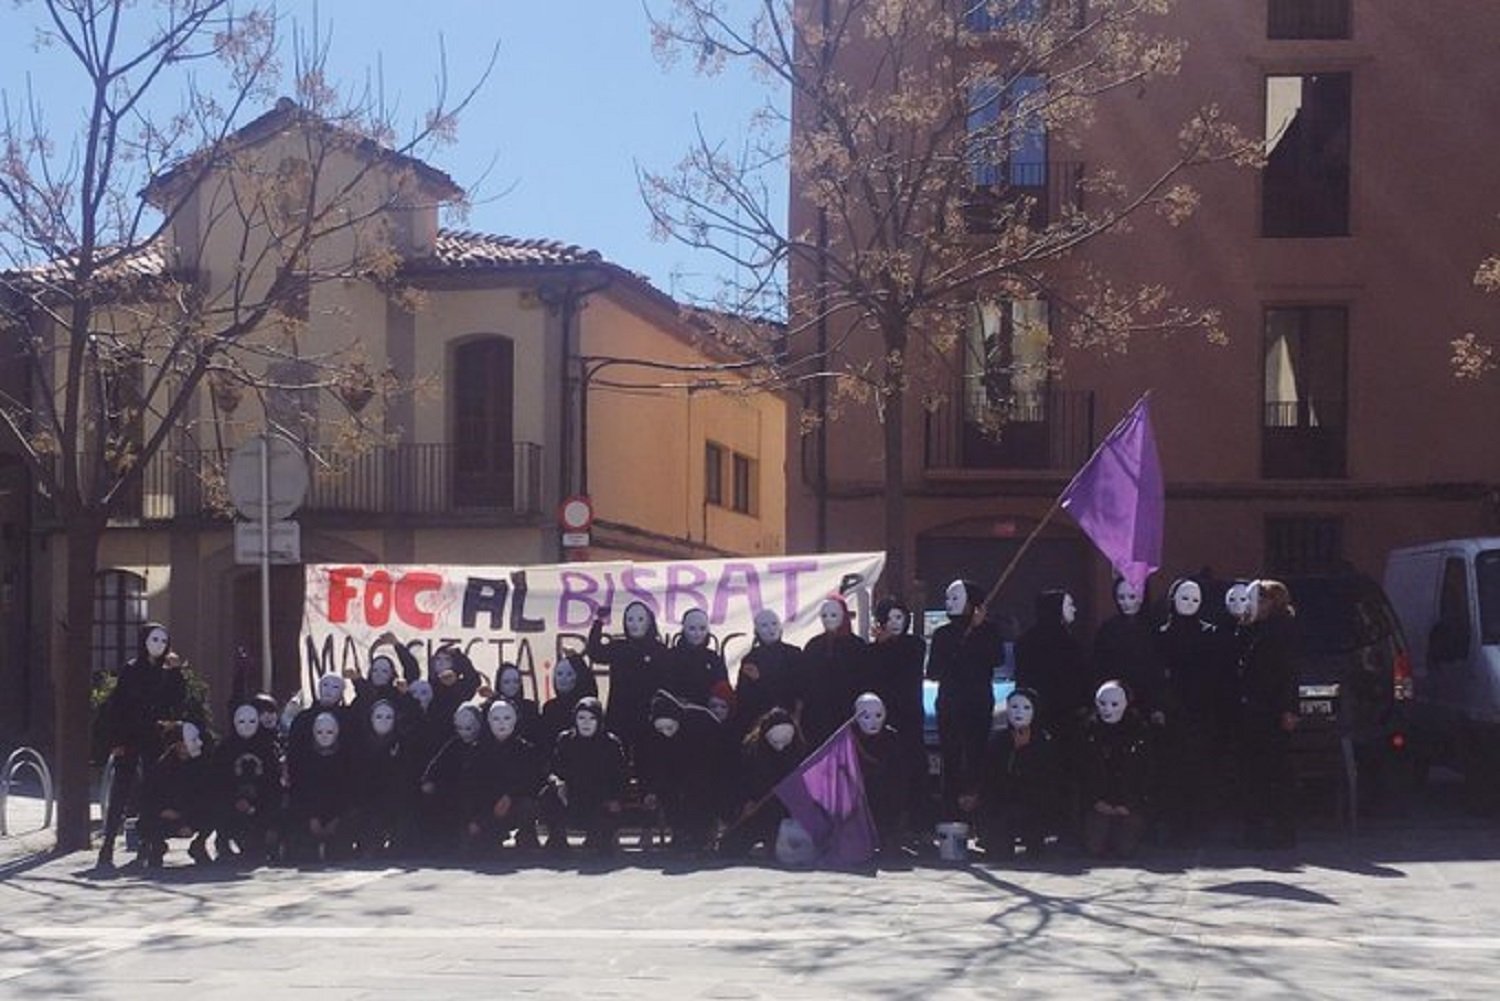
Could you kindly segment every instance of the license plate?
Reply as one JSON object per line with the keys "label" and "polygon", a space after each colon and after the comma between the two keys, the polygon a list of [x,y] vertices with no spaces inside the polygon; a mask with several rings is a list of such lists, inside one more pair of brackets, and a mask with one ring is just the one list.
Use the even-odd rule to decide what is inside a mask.
{"label": "license plate", "polygon": [[928,752],[927,759],[929,775],[936,776],[941,775],[942,765],[941,754],[936,752]]}
{"label": "license plate", "polygon": [[1333,701],[1326,699],[1317,700],[1302,700],[1300,706],[1301,714],[1309,716],[1333,716]]}

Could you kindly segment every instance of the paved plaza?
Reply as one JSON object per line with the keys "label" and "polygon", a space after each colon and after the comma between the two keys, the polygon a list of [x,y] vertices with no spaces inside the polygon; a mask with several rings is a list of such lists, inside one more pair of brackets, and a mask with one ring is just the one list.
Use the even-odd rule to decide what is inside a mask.
{"label": "paved plaza", "polygon": [[[0,998],[163,997],[289,999],[460,997],[940,998],[1009,995],[1136,997],[1490,997],[1500,985],[1500,850],[1493,820],[1473,818],[1442,799],[1411,817],[1371,822],[1355,837],[1328,823],[1309,829],[1296,855],[1268,855],[1224,847],[1150,854],[1140,866],[1093,867],[1068,857],[1037,868],[922,863],[869,875],[791,872],[761,866],[680,865],[662,855],[627,851],[611,866],[584,861],[417,868],[378,864],[243,872],[190,866],[178,843],[163,873],[146,877],[129,868],[102,878],[84,853],[55,858],[26,854],[14,836],[3,843],[9,860],[0,883]],[[36,802],[12,804],[12,830]]]}

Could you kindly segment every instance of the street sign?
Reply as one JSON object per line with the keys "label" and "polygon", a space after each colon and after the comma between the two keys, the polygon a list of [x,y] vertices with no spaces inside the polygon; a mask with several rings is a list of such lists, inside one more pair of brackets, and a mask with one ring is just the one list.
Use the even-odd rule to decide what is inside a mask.
{"label": "street sign", "polygon": [[569,549],[582,548],[587,548],[591,543],[591,534],[587,531],[580,532],[563,532],[561,538],[562,546]]}
{"label": "street sign", "polygon": [[289,517],[302,504],[309,486],[309,474],[305,458],[297,446],[285,438],[275,435],[254,437],[240,445],[231,456],[226,475],[228,491],[237,510],[245,517],[254,521],[262,520],[262,442],[269,442],[268,475],[265,490],[269,500],[269,518],[275,522]]}
{"label": "street sign", "polygon": [[564,500],[558,508],[558,521],[561,532],[561,544],[564,549],[578,549],[587,548],[591,543],[591,530],[594,514],[590,498],[585,495],[573,495]]}
{"label": "street sign", "polygon": [[[270,547],[265,554],[269,563],[277,565],[299,564],[301,560],[300,533],[300,523],[293,521],[275,521],[270,523]],[[262,526],[260,522],[242,522],[235,522],[235,559],[237,564],[252,565],[260,563],[262,558]]]}

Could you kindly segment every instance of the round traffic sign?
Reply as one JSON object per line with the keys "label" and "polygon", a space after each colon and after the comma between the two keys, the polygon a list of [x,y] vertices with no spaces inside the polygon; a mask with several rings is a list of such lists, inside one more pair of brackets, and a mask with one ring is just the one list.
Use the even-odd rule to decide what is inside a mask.
{"label": "round traffic sign", "polygon": [[593,518],[593,512],[590,499],[583,495],[575,495],[568,498],[560,505],[558,517],[560,526],[564,531],[573,532],[587,531],[591,526]]}
{"label": "round traffic sign", "polygon": [[291,441],[276,435],[265,435],[252,438],[240,445],[231,456],[226,473],[227,487],[236,509],[245,517],[252,520],[261,520],[262,474],[262,449],[269,446],[267,490],[270,520],[282,520],[293,514],[305,499],[310,480],[306,461],[300,450]]}

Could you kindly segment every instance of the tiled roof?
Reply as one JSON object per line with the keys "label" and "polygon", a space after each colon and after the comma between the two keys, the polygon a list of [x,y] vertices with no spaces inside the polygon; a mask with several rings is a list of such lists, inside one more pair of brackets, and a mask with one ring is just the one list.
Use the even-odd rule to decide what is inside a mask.
{"label": "tiled roof", "polygon": [[411,261],[409,266],[415,269],[471,269],[520,268],[605,263],[600,253],[573,245],[544,239],[525,239],[466,231],[440,229],[437,235],[434,254],[430,257]]}
{"label": "tiled roof", "polygon": [[[129,285],[141,280],[164,277],[169,271],[164,242],[158,240],[111,261],[96,271],[96,280],[108,287]],[[44,264],[0,273],[0,286],[9,285],[19,290],[34,292],[45,292],[47,288],[71,281],[73,261],[68,257]],[[108,258],[115,252],[110,248],[102,248],[96,252],[95,260]]]}

